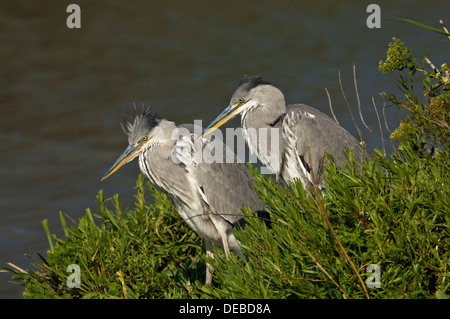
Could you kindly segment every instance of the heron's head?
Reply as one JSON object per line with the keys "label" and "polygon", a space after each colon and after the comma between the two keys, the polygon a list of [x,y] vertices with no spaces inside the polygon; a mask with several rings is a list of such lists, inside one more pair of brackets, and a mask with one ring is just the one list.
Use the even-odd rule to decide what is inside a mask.
{"label": "heron's head", "polygon": [[253,76],[251,77],[246,77],[241,80],[237,88],[233,94],[229,104],[222,112],[203,132],[202,137],[204,137],[217,129],[222,125],[241,113],[242,118],[251,113],[252,110],[264,108],[266,112],[280,113],[273,107],[285,109],[285,101],[283,93],[276,87],[270,83],[265,81],[261,77]]}
{"label": "heron's head", "polygon": [[157,114],[152,113],[147,110],[134,115],[134,119],[130,121],[124,120],[123,128],[128,137],[129,146],[125,150],[102,178],[102,181],[110,176],[125,164],[131,161],[140,155],[144,150],[164,141],[167,139],[167,135],[163,127],[165,123],[172,123],[159,118]]}

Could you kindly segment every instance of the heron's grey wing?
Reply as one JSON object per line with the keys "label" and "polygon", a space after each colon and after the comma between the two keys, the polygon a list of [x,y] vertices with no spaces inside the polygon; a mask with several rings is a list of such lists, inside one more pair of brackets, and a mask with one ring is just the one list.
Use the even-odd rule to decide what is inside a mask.
{"label": "heron's grey wing", "polygon": [[[249,207],[261,217],[268,218],[264,213],[264,205],[257,195],[255,189],[255,183],[248,170],[244,164],[238,162],[237,156],[221,142],[215,142],[216,149],[222,147],[222,162],[214,161],[210,163],[204,162],[197,164],[197,179],[202,191],[206,198],[212,210],[228,222],[236,226],[243,226],[243,218],[242,207]],[[229,162],[231,153],[234,161]],[[227,154],[228,149],[228,162],[226,162]]]}
{"label": "heron's grey wing", "polygon": [[362,151],[361,146],[357,139],[351,134],[325,114],[314,108],[303,104],[288,105],[287,111],[283,120],[283,132],[288,131],[290,136],[295,136],[296,149],[302,161],[306,161],[309,165],[309,159],[308,148],[310,149],[313,172],[320,172],[320,163],[325,152],[330,152],[339,163],[339,158],[344,158],[343,150],[348,146],[355,154],[356,158],[361,157]]}

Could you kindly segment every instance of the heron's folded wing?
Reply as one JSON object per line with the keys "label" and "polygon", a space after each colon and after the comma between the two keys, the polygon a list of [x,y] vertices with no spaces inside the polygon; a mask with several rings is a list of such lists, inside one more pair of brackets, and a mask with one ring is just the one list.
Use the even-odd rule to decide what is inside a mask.
{"label": "heron's folded wing", "polygon": [[310,165],[308,149],[310,150],[312,164],[312,168],[317,172],[319,169],[319,164],[323,157],[325,152],[331,153],[337,160],[344,157],[343,151],[347,146],[354,151],[357,158],[362,154],[361,146],[357,139],[351,134],[325,114],[314,108],[302,104],[288,105],[287,111],[282,123],[283,133],[285,135],[286,143],[294,143],[299,156]]}
{"label": "heron's folded wing", "polygon": [[255,183],[247,168],[243,163],[239,163],[236,155],[222,143],[215,143],[215,151],[222,151],[222,156],[215,156],[215,161],[209,162],[203,161],[197,164],[197,173],[198,181],[207,200],[213,211],[231,224],[235,225],[243,220],[242,207],[248,207],[256,212],[264,210],[264,205],[257,195],[255,189]]}

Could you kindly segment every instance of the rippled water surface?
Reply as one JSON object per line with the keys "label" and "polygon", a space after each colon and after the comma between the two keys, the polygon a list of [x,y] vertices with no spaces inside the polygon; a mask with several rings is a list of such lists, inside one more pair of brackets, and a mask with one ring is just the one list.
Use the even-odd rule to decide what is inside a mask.
{"label": "rippled water surface", "polygon": [[[325,88],[329,88],[335,112],[342,125],[356,135],[356,130],[340,92],[338,76],[339,70],[350,103],[356,108],[352,70],[355,64],[361,104],[367,123],[377,131],[378,126],[371,101],[372,96],[380,109],[383,103],[378,93],[393,90],[396,84],[393,77],[377,72],[378,60],[384,59],[387,46],[393,35],[401,38],[417,57],[429,56],[437,66],[449,58],[450,42],[444,37],[405,23],[383,20],[381,29],[366,28],[367,6],[371,1],[166,1],[83,1],[0,1],[0,148],[1,152],[0,181],[0,266],[11,262],[23,268],[30,268],[30,263],[23,253],[36,257],[38,252],[45,255],[48,243],[42,228],[42,220],[48,219],[51,231],[60,235],[59,210],[77,220],[87,207],[96,208],[95,197],[99,189],[103,189],[107,197],[119,192],[124,205],[133,205],[133,189],[138,172],[137,162],[130,164],[102,183],[101,177],[126,146],[127,140],[120,127],[122,116],[133,104],[150,106],[152,110],[178,123],[191,123],[197,118],[209,123],[227,104],[242,75],[261,75],[282,88],[289,103],[303,102],[330,114]],[[422,1],[379,2],[383,18],[401,17],[415,19],[438,28],[438,20],[450,21],[447,1],[437,1],[425,6]],[[10,274],[0,274],[0,298],[20,298],[23,288],[10,283]],[[81,29],[67,29],[66,24],[66,6],[74,2],[81,6]],[[401,115],[394,108],[386,111],[390,127],[395,128]],[[381,146],[380,140],[364,130],[370,148]],[[237,127],[240,121],[234,120],[229,126]]]}

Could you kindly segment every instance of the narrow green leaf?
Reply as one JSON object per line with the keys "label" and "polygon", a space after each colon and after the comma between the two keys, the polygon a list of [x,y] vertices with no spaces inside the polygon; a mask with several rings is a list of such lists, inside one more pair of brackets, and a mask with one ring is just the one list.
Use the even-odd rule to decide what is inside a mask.
{"label": "narrow green leaf", "polygon": [[47,219],[44,219],[42,222],[43,227],[47,237],[49,244],[51,253],[52,252],[54,251],[54,247],[52,242],[51,235],[49,230],[48,221]]}
{"label": "narrow green leaf", "polygon": [[450,36],[450,33],[445,32],[441,30],[424,24],[410,19],[398,18],[395,18],[391,19],[385,19],[388,20],[394,20],[407,22],[423,28],[448,36]]}
{"label": "narrow green leaf", "polygon": [[60,214],[60,218],[61,224],[63,228],[64,233],[66,238],[69,236],[69,232],[67,228],[67,224],[66,222],[62,211],[60,211],[59,216]]}

